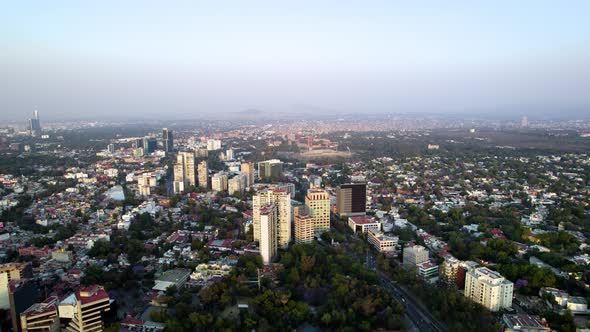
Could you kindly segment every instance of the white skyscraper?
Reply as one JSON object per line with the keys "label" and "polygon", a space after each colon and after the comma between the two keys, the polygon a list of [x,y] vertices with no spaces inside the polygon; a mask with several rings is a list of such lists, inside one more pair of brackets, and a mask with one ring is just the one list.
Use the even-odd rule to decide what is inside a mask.
{"label": "white skyscraper", "polygon": [[261,256],[264,264],[271,264],[277,253],[277,206],[271,203],[264,206],[259,209],[260,235],[259,244]]}
{"label": "white skyscraper", "polygon": [[278,189],[276,186],[270,186],[260,189],[253,197],[253,220],[254,240],[259,242],[261,235],[260,212],[263,207],[269,204],[275,204],[277,208],[277,239],[279,247],[286,248],[291,240],[292,210],[290,194],[285,190]]}

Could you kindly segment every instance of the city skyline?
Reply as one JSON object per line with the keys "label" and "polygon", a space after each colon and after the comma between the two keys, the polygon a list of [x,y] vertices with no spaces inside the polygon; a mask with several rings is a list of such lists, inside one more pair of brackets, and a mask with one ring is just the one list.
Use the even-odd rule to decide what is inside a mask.
{"label": "city skyline", "polygon": [[93,119],[98,115],[117,119],[142,117],[152,119],[164,114],[172,120],[216,116],[221,118],[252,109],[268,113],[409,113],[462,114],[513,113],[535,115],[552,113],[582,115],[587,112],[590,98],[583,87],[590,85],[590,25],[584,19],[590,5],[581,1],[570,2],[568,6],[543,2],[473,4],[463,1],[442,4],[426,1],[414,4],[374,1],[362,6],[340,2],[284,4],[261,2],[228,5],[176,2],[171,5],[145,5],[139,2],[88,4],[12,4],[1,14],[0,35],[7,44],[0,67],[4,74],[0,79],[0,121],[18,121],[37,108],[46,119]]}

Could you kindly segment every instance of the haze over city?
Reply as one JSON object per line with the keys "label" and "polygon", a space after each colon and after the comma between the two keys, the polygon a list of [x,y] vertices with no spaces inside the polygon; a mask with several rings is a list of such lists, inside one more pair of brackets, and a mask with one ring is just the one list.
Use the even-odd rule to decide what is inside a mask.
{"label": "haze over city", "polygon": [[550,1],[491,1],[486,3],[467,1],[419,1],[408,3],[393,1],[350,2],[346,1],[302,1],[287,4],[268,1],[234,2],[187,2],[104,1],[92,3],[62,1],[5,3],[0,14],[0,120],[21,121],[37,108],[46,120],[89,119],[158,119],[188,119],[204,117],[228,118],[248,110],[257,110],[263,113],[305,114],[382,113],[452,114],[545,117],[586,117],[590,103],[590,24],[587,17],[590,7],[587,1],[554,2]]}

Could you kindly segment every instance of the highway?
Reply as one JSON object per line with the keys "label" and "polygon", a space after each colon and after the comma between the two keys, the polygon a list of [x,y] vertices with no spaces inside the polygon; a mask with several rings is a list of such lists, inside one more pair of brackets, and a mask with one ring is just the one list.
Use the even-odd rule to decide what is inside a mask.
{"label": "highway", "polygon": [[374,253],[371,252],[367,254],[366,261],[367,268],[377,271],[378,273],[381,284],[385,289],[389,290],[393,297],[397,299],[402,304],[406,311],[408,317],[414,324],[419,331],[424,332],[448,332],[448,329],[445,324],[436,319],[423,305],[416,300],[414,296],[407,291],[400,285],[395,282],[382,272],[378,271],[377,260]]}

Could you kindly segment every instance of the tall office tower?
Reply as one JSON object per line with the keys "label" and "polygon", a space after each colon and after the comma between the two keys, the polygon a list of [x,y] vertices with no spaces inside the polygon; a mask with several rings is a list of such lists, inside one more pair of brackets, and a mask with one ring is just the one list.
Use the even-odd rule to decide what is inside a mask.
{"label": "tall office tower", "polygon": [[466,274],[464,295],[473,301],[482,305],[492,311],[497,311],[504,308],[510,308],[512,304],[513,288],[513,283],[502,276],[497,272],[491,270],[485,267],[470,269]]}
{"label": "tall office tower", "polygon": [[271,159],[273,160],[269,160],[258,162],[258,173],[259,179],[264,180],[276,181],[282,176],[283,164],[280,160],[276,159]]}
{"label": "tall office tower", "polygon": [[134,139],[133,143],[133,147],[136,148],[143,148],[143,139],[141,138],[138,138]]}
{"label": "tall office tower", "polygon": [[108,144],[107,149],[108,153],[112,153],[111,154],[115,152],[115,145],[113,143],[109,143],[111,144]]}
{"label": "tall office tower", "polygon": [[157,145],[157,140],[154,138],[149,137],[145,137],[143,140],[143,145],[144,153],[147,154],[153,153],[156,149]]}
{"label": "tall office tower", "polygon": [[305,199],[305,204],[309,210],[309,214],[313,219],[314,233],[322,233],[330,229],[330,196],[328,192],[322,189],[308,189]]}
{"label": "tall office tower", "polygon": [[226,152],[226,160],[229,161],[234,160],[234,153],[233,149],[227,149]]}
{"label": "tall office tower", "polygon": [[249,163],[242,163],[240,169],[241,173],[245,175],[246,177],[246,187],[250,187],[254,184],[255,174],[255,168],[253,163],[247,162]]}
{"label": "tall office tower", "polygon": [[220,172],[215,174],[211,177],[211,184],[212,190],[217,191],[226,191],[228,188],[228,177],[224,172]]}
{"label": "tall office tower", "polygon": [[276,186],[271,185],[260,189],[253,197],[253,221],[254,241],[260,241],[260,212],[261,208],[269,204],[275,204],[277,208],[277,230],[278,246],[285,248],[287,247],[291,239],[292,211],[291,202],[291,198],[288,192],[277,188]]}
{"label": "tall office tower", "polygon": [[404,248],[403,253],[403,267],[408,270],[417,268],[417,265],[429,260],[429,255],[428,250],[424,247],[420,245],[415,245],[413,246],[409,246]]}
{"label": "tall office tower", "polygon": [[208,188],[208,170],[207,161],[200,161],[198,165],[198,183],[199,187],[204,188]]}
{"label": "tall office tower", "polygon": [[219,140],[213,139],[209,139],[207,142],[207,150],[210,151],[220,150],[221,148],[221,141]]}
{"label": "tall office tower", "polygon": [[39,292],[39,286],[29,279],[22,280],[14,280],[10,282],[9,292],[10,308],[11,319],[13,328],[13,331],[21,331],[20,315],[38,300]]}
{"label": "tall office tower", "polygon": [[59,317],[64,320],[70,320],[65,330],[68,332],[96,332],[104,330],[102,315],[106,312],[110,310],[110,302],[109,295],[102,286],[95,285],[87,287],[81,288],[76,292],[71,294],[59,303]]}
{"label": "tall office tower", "polygon": [[39,114],[37,110],[35,110],[34,113],[33,118],[29,119],[29,129],[30,135],[35,136],[37,136],[41,134],[41,127],[40,123]]}
{"label": "tall office tower", "polygon": [[10,288],[10,282],[24,279],[32,275],[32,269],[31,264],[27,263],[9,263],[0,265],[0,309],[4,309],[6,310],[10,309],[10,296],[9,292]]}
{"label": "tall office tower", "polygon": [[259,210],[260,232],[259,247],[263,262],[266,265],[271,263],[275,257],[277,253],[277,206],[273,203],[262,206]]}
{"label": "tall office tower", "polygon": [[364,215],[366,212],[366,183],[350,183],[338,186],[336,190],[337,201],[337,205],[336,205],[339,216],[344,217],[349,216]]}
{"label": "tall office tower", "polygon": [[299,244],[304,243],[309,243],[313,241],[314,237],[314,219],[308,212],[304,206],[294,207],[294,239],[295,243]]}
{"label": "tall office tower", "polygon": [[197,178],[195,166],[195,158],[194,153],[190,152],[179,152],[177,156],[176,162],[174,166],[174,192],[179,193],[187,190],[189,186],[197,186]]}
{"label": "tall office tower", "polygon": [[45,331],[50,332],[58,332],[60,323],[58,310],[59,300],[57,296],[53,296],[40,303],[36,303],[20,314],[20,324],[22,332],[41,332]]}
{"label": "tall office tower", "polygon": [[232,178],[228,180],[228,192],[230,195],[235,193],[236,192],[243,193],[243,192],[246,187],[246,176],[242,174],[238,175],[237,175]]}
{"label": "tall office tower", "polygon": [[174,146],[173,131],[167,128],[165,128],[164,127],[162,136],[164,151],[169,152],[173,152],[174,148]]}

